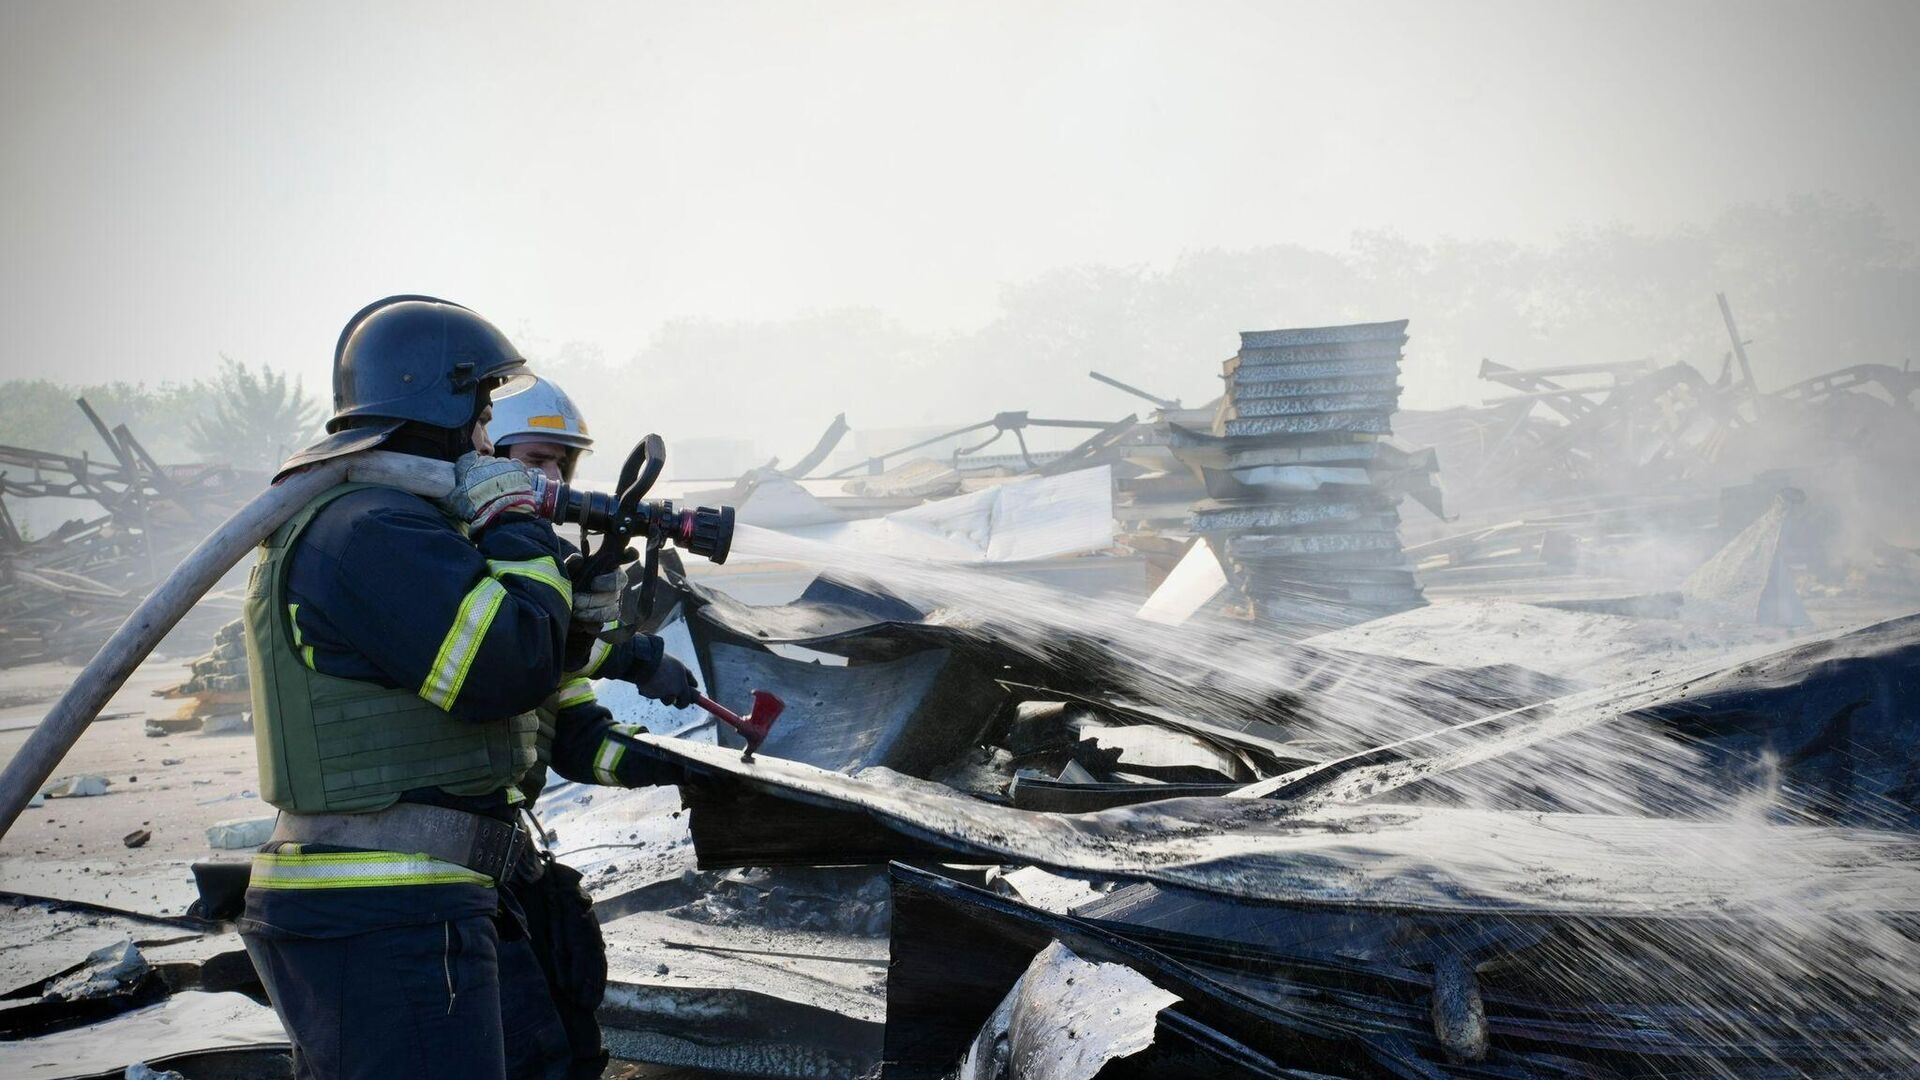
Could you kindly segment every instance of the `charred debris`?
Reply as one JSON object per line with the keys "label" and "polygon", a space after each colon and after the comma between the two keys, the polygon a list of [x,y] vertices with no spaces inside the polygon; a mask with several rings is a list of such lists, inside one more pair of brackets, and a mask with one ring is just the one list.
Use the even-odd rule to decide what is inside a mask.
{"label": "charred debris", "polygon": [[[0,668],[47,660],[83,662],[206,533],[210,523],[225,519],[265,482],[267,477],[221,465],[159,465],[124,423],[110,428],[83,398],[75,404],[106,447],[106,457],[75,456],[0,444],[0,607]],[[40,536],[25,526],[7,500],[37,503],[63,519]],[[204,619],[187,628],[184,637],[210,630]]]}
{"label": "charred debris", "polygon": [[[756,468],[720,494],[750,523],[835,544],[873,546],[1084,597],[1090,612],[1141,611],[1129,626],[1060,624],[1039,644],[941,597],[764,559],[694,575],[670,568],[654,628],[724,702],[767,688],[787,701],[787,715],[750,763],[730,733],[602,687],[616,713],[650,728],[642,746],[684,776],[677,793],[552,785],[538,807],[552,850],[583,870],[610,945],[611,973],[602,1015],[618,1058],[761,1076],[1540,1078],[1898,1076],[1913,1070],[1920,967],[1920,551],[1902,471],[1920,458],[1919,376],[1871,363],[1762,393],[1739,341],[1721,373],[1643,363],[1524,370],[1487,363],[1488,404],[1427,414],[1398,409],[1405,322],[1244,333],[1216,401],[1194,409],[1097,375],[1153,407],[1145,415],[1076,423],[1012,413],[827,472],[843,419],[792,469]],[[10,922],[44,929],[88,921],[92,955],[15,949],[0,1064],[63,1063],[47,1075],[92,1075],[60,1055],[169,1010],[168,1032],[219,1024],[223,1035],[155,1042],[147,1063],[218,1076],[285,1066],[223,910],[119,912],[16,894]],[[129,516],[200,497],[163,484],[134,457],[107,476],[85,461],[60,465],[107,511],[95,540],[8,544],[8,590],[39,588],[51,551],[99,551],[88,580],[134,590]],[[211,716],[240,699],[231,640],[217,640],[181,688]],[[1066,452],[1034,452],[1025,435],[1064,423],[1088,434]]]}

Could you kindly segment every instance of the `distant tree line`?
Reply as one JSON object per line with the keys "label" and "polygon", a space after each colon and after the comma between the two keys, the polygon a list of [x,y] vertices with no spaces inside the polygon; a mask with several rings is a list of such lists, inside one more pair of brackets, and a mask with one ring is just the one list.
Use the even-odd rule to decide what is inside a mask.
{"label": "distant tree line", "polygon": [[[1093,368],[1193,406],[1220,393],[1220,363],[1237,348],[1237,330],[1410,318],[1402,404],[1415,409],[1474,403],[1497,392],[1476,377],[1482,357],[1521,367],[1624,360],[1687,361],[1714,378],[1730,347],[1713,294],[1728,293],[1764,391],[1850,364],[1920,360],[1920,264],[1913,245],[1871,204],[1811,194],[1774,204],[1735,207],[1704,223],[1651,232],[1618,225],[1573,232],[1541,245],[1462,239],[1415,240],[1389,231],[1358,234],[1345,252],[1320,251],[1285,242],[1190,252],[1163,265],[1065,267],[1004,288],[994,316],[975,328],[928,333],[870,307],[817,311],[775,321],[681,320],[669,323],[627,362],[605,359],[592,342],[545,343],[521,327],[513,335],[541,373],[556,377],[590,409],[592,429],[607,451],[588,464],[613,468],[638,435],[657,430],[670,440],[750,429],[762,453],[796,458],[835,414],[844,411],[858,429],[966,423],[1020,408],[1039,416],[1112,418],[1151,407],[1086,379]],[[83,391],[111,422],[126,422],[164,460],[215,459],[269,464],[313,434],[320,406],[277,372],[228,362],[215,379],[184,384],[65,387],[42,381],[7,383],[0,399],[0,442],[74,451],[99,448],[70,401]]]}
{"label": "distant tree line", "polygon": [[196,461],[219,462],[250,469],[267,470],[313,438],[325,413],[319,400],[305,391],[300,381],[264,365],[254,367],[222,355],[220,371],[210,379],[152,384],[120,382],[83,386],[64,385],[45,379],[0,382],[0,443],[77,456],[109,457],[109,452],[73,402],[83,396],[110,426],[124,423],[158,460],[164,463]]}
{"label": "distant tree line", "polygon": [[1190,252],[1164,265],[1066,267],[1005,288],[995,315],[977,329],[927,334],[875,309],[833,309],[769,323],[694,319],[667,324],[626,364],[589,362],[580,348],[571,363],[540,365],[592,402],[595,435],[623,447],[647,429],[675,438],[717,433],[717,416],[751,428],[765,453],[796,457],[835,413],[845,411],[856,428],[971,422],[1005,409],[1030,409],[1035,416],[1115,416],[1152,407],[1087,380],[1093,368],[1193,406],[1220,393],[1220,363],[1235,351],[1240,330],[1410,318],[1402,404],[1414,409],[1476,403],[1499,392],[1476,376],[1482,357],[1521,367],[1646,359],[1689,362],[1713,379],[1730,349],[1714,293],[1728,293],[1762,390],[1772,390],[1845,365],[1920,361],[1920,258],[1875,206],[1833,196],[1811,195],[1772,204],[1734,207],[1705,223],[1652,232],[1618,225],[1572,232],[1542,246],[1467,239],[1414,240],[1388,231],[1358,234],[1347,251],[1328,252],[1285,243]]}

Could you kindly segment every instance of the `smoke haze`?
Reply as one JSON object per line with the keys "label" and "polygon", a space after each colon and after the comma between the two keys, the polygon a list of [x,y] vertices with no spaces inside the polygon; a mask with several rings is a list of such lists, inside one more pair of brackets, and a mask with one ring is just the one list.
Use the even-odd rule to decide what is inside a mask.
{"label": "smoke haze", "polygon": [[1084,380],[1095,366],[1163,393],[1203,401],[1238,329],[1411,316],[1407,405],[1478,401],[1478,357],[1532,364],[1648,356],[1712,366],[1725,347],[1710,293],[1728,290],[1775,385],[1848,360],[1893,362],[1912,335],[1920,146],[1911,136],[1920,9],[1910,4],[846,4],[5,4],[1,18],[0,302],[10,339],[0,376],[79,382],[202,378],[227,354],[292,371],[320,389],[338,325],[365,301],[392,292],[428,291],[474,306],[577,386],[607,434],[742,435],[791,460],[837,410],[859,427],[973,421],[999,409],[1116,417],[1141,405]]}

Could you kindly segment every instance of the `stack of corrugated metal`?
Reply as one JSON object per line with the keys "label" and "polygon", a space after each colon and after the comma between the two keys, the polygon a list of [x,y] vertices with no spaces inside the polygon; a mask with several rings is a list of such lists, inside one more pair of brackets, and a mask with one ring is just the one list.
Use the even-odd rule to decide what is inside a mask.
{"label": "stack of corrugated metal", "polygon": [[1438,500],[1432,486],[1433,454],[1409,454],[1383,441],[1399,401],[1398,371],[1407,322],[1400,322],[1243,332],[1240,352],[1225,365],[1226,391],[1202,469],[1211,498],[1193,506],[1192,529],[1205,536],[1227,571],[1229,580],[1261,621],[1311,627],[1346,625],[1420,605],[1426,601],[1400,546],[1398,504],[1405,493]]}

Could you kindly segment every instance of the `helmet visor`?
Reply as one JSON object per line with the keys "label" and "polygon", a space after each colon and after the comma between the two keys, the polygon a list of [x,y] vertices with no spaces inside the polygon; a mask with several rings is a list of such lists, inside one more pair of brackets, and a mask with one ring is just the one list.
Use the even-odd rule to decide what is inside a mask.
{"label": "helmet visor", "polygon": [[535,382],[535,376],[521,369],[514,374],[490,380],[490,400],[497,401],[530,388]]}

